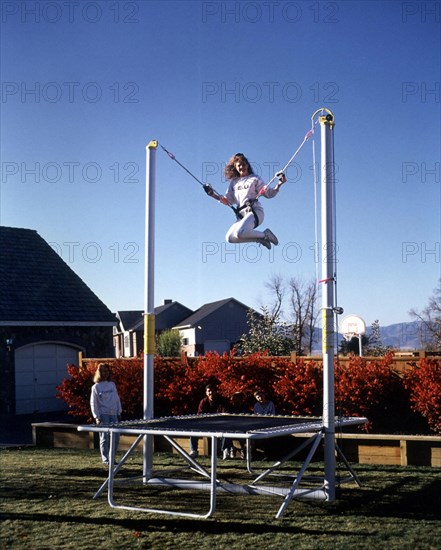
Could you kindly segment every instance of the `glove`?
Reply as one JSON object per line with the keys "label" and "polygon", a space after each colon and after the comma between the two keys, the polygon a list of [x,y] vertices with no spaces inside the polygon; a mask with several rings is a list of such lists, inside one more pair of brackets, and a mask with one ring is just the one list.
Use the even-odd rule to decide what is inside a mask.
{"label": "glove", "polygon": [[204,191],[208,194],[206,195],[213,196],[214,194],[214,190],[210,184],[204,184],[203,187]]}
{"label": "glove", "polygon": [[276,176],[281,184],[285,183],[287,180],[285,174],[282,172],[278,172],[277,171]]}

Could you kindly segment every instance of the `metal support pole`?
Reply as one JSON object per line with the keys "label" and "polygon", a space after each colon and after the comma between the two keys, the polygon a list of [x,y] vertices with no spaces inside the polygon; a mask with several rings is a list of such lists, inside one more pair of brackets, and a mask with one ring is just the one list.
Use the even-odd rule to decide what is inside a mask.
{"label": "metal support pole", "polygon": [[[155,236],[154,232],[155,226],[155,170],[156,150],[158,145],[158,141],[151,141],[146,148],[146,201],[145,224],[145,276],[144,299],[144,361],[143,418],[148,420],[154,418],[154,382],[153,371],[154,367],[155,339],[154,294],[154,252]],[[143,470],[144,478],[150,477],[152,471],[153,455],[153,439],[152,435],[146,435],[144,441]]]}
{"label": "metal support pole", "polygon": [[336,467],[335,448],[335,413],[334,390],[334,356],[335,352],[334,319],[335,298],[334,294],[336,242],[334,242],[333,219],[334,206],[333,201],[334,170],[333,161],[333,141],[334,117],[328,110],[328,114],[319,118],[321,129],[321,233],[322,249],[321,253],[322,279],[322,342],[323,364],[323,416],[325,467],[324,489],[328,500],[335,500],[335,471]]}

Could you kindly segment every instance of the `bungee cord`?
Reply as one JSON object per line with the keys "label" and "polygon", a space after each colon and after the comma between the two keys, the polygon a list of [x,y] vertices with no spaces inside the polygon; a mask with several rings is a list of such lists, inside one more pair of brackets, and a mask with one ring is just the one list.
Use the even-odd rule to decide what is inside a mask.
{"label": "bungee cord", "polygon": [[204,183],[200,180],[188,169],[176,158],[174,154],[167,150],[163,145],[158,142],[160,146],[169,157],[173,160],[182,168],[194,179],[202,186],[204,186]]}
{"label": "bungee cord", "polygon": [[[206,193],[211,196],[217,196],[220,198],[221,196],[210,184],[204,183],[198,178],[184,165],[177,159],[175,155],[166,149],[163,145],[158,142],[160,146],[171,159],[173,160],[182,168],[194,179],[201,185]],[[240,209],[230,204],[228,205],[233,211],[238,219],[240,218]]]}
{"label": "bungee cord", "polygon": [[317,168],[316,161],[315,140],[313,136],[312,145],[313,171],[314,204],[314,250],[315,272],[316,286],[317,294],[318,296],[320,288],[319,281],[319,257],[318,224],[318,185]]}
{"label": "bungee cord", "polygon": [[[293,162],[304,146],[308,140],[314,133],[314,127],[317,121],[310,130],[306,133],[302,142],[298,148],[291,157],[281,170],[275,173],[271,180],[267,183],[263,189],[268,189],[275,179],[280,177],[280,175],[284,174],[288,168]],[[262,192],[259,194],[263,194]]]}

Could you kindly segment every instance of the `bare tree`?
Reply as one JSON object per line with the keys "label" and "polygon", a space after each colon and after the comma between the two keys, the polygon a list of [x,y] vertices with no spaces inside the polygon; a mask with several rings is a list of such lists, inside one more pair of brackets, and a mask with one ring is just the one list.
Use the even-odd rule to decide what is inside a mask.
{"label": "bare tree", "polygon": [[[291,337],[293,341],[293,350],[300,355],[305,352],[311,353],[314,340],[314,330],[316,325],[318,313],[317,302],[317,287],[314,280],[307,283],[297,278],[293,277],[286,283],[281,275],[273,275],[265,285],[270,291],[273,297],[273,302],[270,309],[273,320],[283,317],[290,326]],[[285,304],[285,310],[282,308]]]}
{"label": "bare tree", "polygon": [[434,293],[429,299],[428,305],[419,313],[414,309],[410,310],[409,314],[413,317],[421,321],[426,334],[430,335],[430,342],[428,342],[426,337],[422,343],[428,345],[435,350],[441,349],[441,277],[438,282],[438,286],[434,289]]}
{"label": "bare tree", "polygon": [[306,352],[311,353],[314,339],[314,331],[316,324],[318,314],[317,301],[317,287],[314,280],[307,283],[294,277],[289,280],[290,296],[290,315],[291,313],[294,329],[293,333],[294,339],[294,349],[299,354]]}
{"label": "bare tree", "polygon": [[273,275],[265,285],[270,292],[272,303],[268,306],[262,306],[265,329],[262,324],[262,319],[250,319],[252,329],[249,333],[254,335],[253,346],[255,346],[257,340],[266,340],[266,334],[271,334],[271,340],[277,341],[277,346],[270,346],[285,350],[289,348],[298,354],[311,353],[313,345],[318,312],[317,303],[317,287],[314,280],[308,283],[292,277],[287,284],[281,275]]}
{"label": "bare tree", "polygon": [[268,313],[274,320],[280,317],[283,314],[282,307],[286,291],[285,288],[285,284],[281,275],[273,275],[269,282],[265,283],[266,288],[274,295],[273,303]]}

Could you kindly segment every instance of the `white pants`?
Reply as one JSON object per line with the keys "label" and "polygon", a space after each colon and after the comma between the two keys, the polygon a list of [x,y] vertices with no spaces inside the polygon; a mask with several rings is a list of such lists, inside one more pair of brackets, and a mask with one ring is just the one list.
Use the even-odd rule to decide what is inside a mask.
{"label": "white pants", "polygon": [[[260,242],[266,235],[261,231],[254,230],[255,218],[253,212],[249,210],[242,219],[233,224],[229,229],[226,235],[226,240],[231,243],[254,242]],[[259,225],[262,223],[264,218],[263,211],[258,211],[257,214],[259,221]]]}

